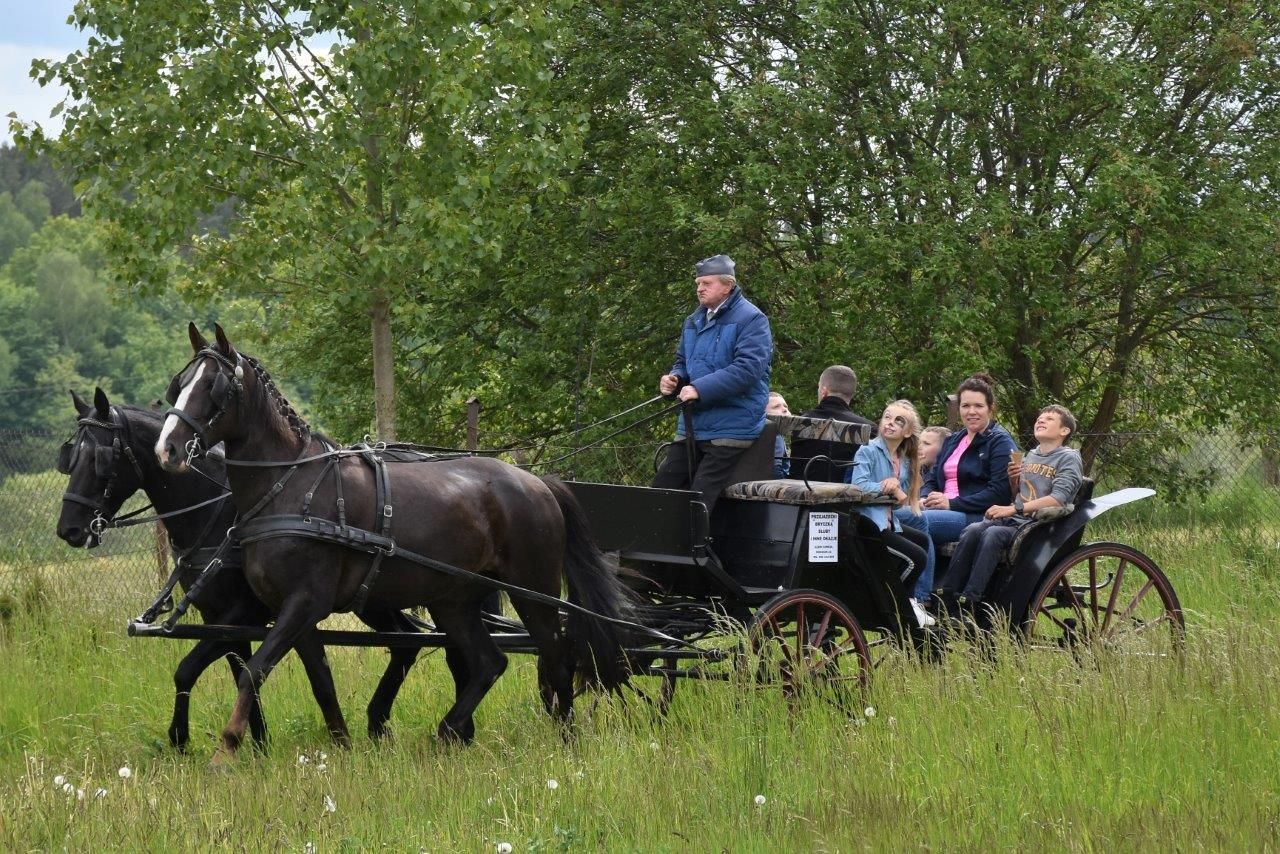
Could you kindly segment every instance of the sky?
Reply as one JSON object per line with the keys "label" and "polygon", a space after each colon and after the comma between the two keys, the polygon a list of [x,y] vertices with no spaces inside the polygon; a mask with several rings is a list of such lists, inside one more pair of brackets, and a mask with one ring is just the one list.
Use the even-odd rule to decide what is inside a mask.
{"label": "sky", "polygon": [[74,6],[74,0],[0,0],[0,142],[12,142],[7,115],[15,111],[20,119],[39,122],[52,135],[61,129],[61,119],[49,119],[49,112],[64,95],[63,90],[52,85],[42,88],[28,76],[31,60],[39,57],[60,59],[84,44],[86,37],[84,33],[65,23]]}

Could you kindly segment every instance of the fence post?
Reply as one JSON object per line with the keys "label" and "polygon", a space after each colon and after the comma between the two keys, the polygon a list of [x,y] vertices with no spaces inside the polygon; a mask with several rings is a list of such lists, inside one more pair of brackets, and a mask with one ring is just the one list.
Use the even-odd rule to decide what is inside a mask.
{"label": "fence post", "polygon": [[167,534],[162,522],[157,521],[153,526],[154,548],[159,581],[162,587],[169,577],[169,546]]}
{"label": "fence post", "polygon": [[478,447],[478,420],[481,403],[478,397],[472,396],[466,400],[467,410],[466,447],[468,451],[476,451]]}

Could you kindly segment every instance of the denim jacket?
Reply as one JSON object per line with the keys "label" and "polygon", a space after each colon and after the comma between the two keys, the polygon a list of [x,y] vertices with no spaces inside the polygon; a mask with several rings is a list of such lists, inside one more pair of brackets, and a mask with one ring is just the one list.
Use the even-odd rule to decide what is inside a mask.
{"label": "denim jacket", "polygon": [[[846,482],[858,487],[865,492],[878,493],[880,481],[895,476],[889,452],[882,438],[877,437],[868,444],[857,449],[854,464],[846,473]],[[875,522],[882,530],[891,528],[896,531],[901,531],[901,525],[894,516],[892,506],[861,506],[853,509]],[[908,489],[911,475],[910,461],[904,458],[901,462],[901,470],[897,476],[902,483],[904,491]]]}

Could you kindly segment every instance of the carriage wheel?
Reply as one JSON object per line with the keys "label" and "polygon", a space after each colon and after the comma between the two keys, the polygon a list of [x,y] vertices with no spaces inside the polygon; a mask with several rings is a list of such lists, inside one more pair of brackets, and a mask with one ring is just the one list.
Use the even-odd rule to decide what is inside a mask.
{"label": "carriage wheel", "polygon": [[1032,598],[1022,627],[1026,638],[1034,648],[1073,649],[1083,646],[1124,654],[1158,656],[1172,655],[1181,649],[1185,628],[1181,606],[1167,577],[1150,558],[1132,547],[1108,541],[1083,545],[1049,572]]}
{"label": "carriage wheel", "polygon": [[750,622],[748,632],[755,661],[754,674],[758,680],[782,684],[784,695],[791,699],[808,691],[824,691],[842,705],[854,702],[853,694],[867,685],[873,668],[866,639],[856,619],[838,599],[816,590],[793,590],[776,595],[758,609]]}

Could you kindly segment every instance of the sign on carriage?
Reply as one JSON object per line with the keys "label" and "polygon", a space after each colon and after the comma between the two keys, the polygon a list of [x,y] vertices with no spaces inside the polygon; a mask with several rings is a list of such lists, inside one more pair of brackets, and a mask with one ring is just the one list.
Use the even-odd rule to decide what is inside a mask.
{"label": "sign on carriage", "polygon": [[833,512],[814,512],[809,515],[809,549],[808,558],[810,562],[838,562],[838,514]]}

